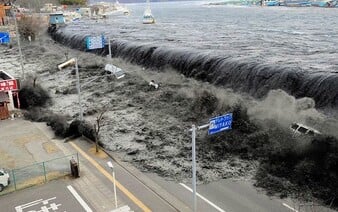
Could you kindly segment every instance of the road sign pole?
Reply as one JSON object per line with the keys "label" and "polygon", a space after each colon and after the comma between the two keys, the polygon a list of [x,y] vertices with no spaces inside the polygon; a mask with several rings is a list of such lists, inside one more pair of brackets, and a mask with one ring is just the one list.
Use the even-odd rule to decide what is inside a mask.
{"label": "road sign pole", "polygon": [[197,207],[196,190],[196,151],[195,153],[196,145],[196,129],[195,125],[192,125],[192,178],[193,196],[193,211],[196,212]]}
{"label": "road sign pole", "polygon": [[209,127],[209,124],[207,124],[200,126],[196,127],[195,125],[192,125],[192,127],[189,131],[193,132],[192,133],[192,178],[193,196],[193,211],[196,212],[197,208],[197,198],[196,193],[197,195],[196,188],[196,131],[200,129],[203,129]]}
{"label": "road sign pole", "polygon": [[109,50],[108,48],[109,52],[109,59],[113,58],[112,57],[111,48],[111,41],[110,37],[108,38],[109,42],[109,48],[108,46]]}
{"label": "road sign pole", "polygon": [[203,126],[198,126],[192,125],[192,129],[188,130],[192,132],[192,177],[193,197],[193,211],[196,212],[197,208],[196,185],[196,131],[202,129],[209,128],[208,134],[214,134],[225,130],[229,130],[231,129],[232,117],[232,113],[228,113],[228,114],[210,119],[208,124],[202,125]]}

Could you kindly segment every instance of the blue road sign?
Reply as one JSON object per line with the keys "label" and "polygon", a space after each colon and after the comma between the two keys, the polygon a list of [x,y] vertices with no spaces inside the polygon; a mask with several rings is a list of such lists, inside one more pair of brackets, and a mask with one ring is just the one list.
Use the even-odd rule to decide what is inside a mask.
{"label": "blue road sign", "polygon": [[0,32],[0,44],[6,44],[10,43],[10,36],[8,32]]}
{"label": "blue road sign", "polygon": [[209,120],[209,129],[208,133],[209,135],[217,133],[225,130],[229,130],[231,129],[232,121],[232,113],[229,113],[222,116],[215,117]]}
{"label": "blue road sign", "polygon": [[105,43],[104,36],[102,35],[98,35],[100,36],[90,36],[86,37],[86,47],[88,50],[104,48]]}

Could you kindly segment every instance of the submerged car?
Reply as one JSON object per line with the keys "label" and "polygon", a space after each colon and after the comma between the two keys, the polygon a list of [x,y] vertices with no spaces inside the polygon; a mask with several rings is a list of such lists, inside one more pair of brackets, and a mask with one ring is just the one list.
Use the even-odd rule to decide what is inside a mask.
{"label": "submerged car", "polygon": [[295,123],[292,123],[290,127],[293,132],[297,134],[301,134],[313,136],[322,134],[317,130],[302,124],[294,122]]}

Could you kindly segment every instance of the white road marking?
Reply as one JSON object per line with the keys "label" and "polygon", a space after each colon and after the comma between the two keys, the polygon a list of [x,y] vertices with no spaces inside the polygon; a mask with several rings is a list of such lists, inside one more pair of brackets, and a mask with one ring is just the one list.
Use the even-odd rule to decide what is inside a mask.
{"label": "white road marking", "polygon": [[87,212],[92,212],[92,211],[88,205],[87,204],[76,191],[71,185],[68,185],[67,187],[68,189],[76,199],[81,205],[85,210]]}
{"label": "white road marking", "polygon": [[282,205],[295,212],[297,212],[299,211],[295,209],[285,203],[282,204]]}
{"label": "white road marking", "polygon": [[[210,201],[201,195],[196,192],[196,195],[206,202],[217,210],[221,212],[225,212],[225,211]],[[189,187],[186,185],[182,183],[179,183],[179,184],[191,192],[193,192],[193,190]]]}
{"label": "white road marking", "polygon": [[28,207],[33,206],[37,204],[39,204],[39,202],[40,202],[44,199],[38,199],[40,200],[36,200],[22,205],[16,206],[15,208],[17,212],[21,212],[22,210],[23,209]]}
{"label": "white road marking", "polygon": [[[58,206],[60,206],[63,204],[59,204],[51,203],[50,205],[51,207],[49,208],[46,206],[45,205],[49,204],[49,201],[57,199],[55,198],[57,197],[53,197],[45,200],[41,199],[37,200],[21,205],[15,207],[16,212],[22,212],[24,208],[25,209],[34,206],[39,205],[41,202],[44,206],[41,207],[41,211],[41,212],[45,211],[48,211],[50,209],[54,210],[54,211],[58,209]],[[40,211],[36,211],[39,212],[40,212]]]}

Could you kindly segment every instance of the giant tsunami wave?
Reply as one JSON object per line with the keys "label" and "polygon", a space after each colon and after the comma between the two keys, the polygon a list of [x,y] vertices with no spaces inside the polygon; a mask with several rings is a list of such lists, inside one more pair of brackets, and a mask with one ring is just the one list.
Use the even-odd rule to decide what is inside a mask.
{"label": "giant tsunami wave", "polygon": [[[141,45],[136,43],[118,40],[111,41],[111,49],[112,57],[120,57],[132,63],[150,68],[160,69],[166,67],[171,67],[188,77],[192,77],[196,79],[208,82],[218,86],[235,89],[234,90],[248,93],[253,96],[259,98],[265,96],[271,89],[281,89],[298,98],[303,97],[310,97],[314,99],[318,108],[327,107],[337,109],[338,105],[338,73],[332,72],[316,73],[312,73],[295,68],[285,67],[278,65],[274,65],[260,64],[254,61],[246,61],[230,57],[219,56],[191,49],[167,47],[152,45]],[[53,39],[63,44],[73,48],[85,51],[85,35],[74,35],[63,33],[63,30],[55,30],[52,35]],[[108,55],[108,45],[104,49],[93,52],[104,55]]]}

